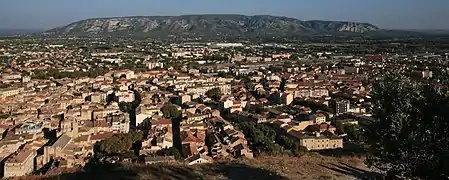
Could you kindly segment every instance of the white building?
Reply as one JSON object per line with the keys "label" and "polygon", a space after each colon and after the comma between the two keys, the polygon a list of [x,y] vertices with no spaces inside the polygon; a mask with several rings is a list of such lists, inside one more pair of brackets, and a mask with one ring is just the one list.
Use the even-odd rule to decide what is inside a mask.
{"label": "white building", "polygon": [[148,69],[153,69],[157,67],[162,68],[164,67],[164,63],[160,62],[148,62],[147,65]]}

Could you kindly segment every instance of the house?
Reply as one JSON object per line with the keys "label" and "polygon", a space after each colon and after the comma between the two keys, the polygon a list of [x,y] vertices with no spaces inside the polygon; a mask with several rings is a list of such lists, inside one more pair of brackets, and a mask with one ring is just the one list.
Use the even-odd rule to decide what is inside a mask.
{"label": "house", "polygon": [[307,126],[305,129],[306,131],[311,132],[317,132],[321,133],[325,131],[328,131],[332,133],[335,133],[336,129],[337,128],[329,124],[325,123],[320,123],[322,124],[316,124]]}
{"label": "house", "polygon": [[4,177],[8,177],[23,176],[32,173],[34,170],[34,160],[37,154],[36,151],[29,149],[24,149],[19,152],[18,153],[13,155],[7,159],[4,163]]}
{"label": "house", "polygon": [[63,152],[68,145],[72,140],[72,137],[71,137],[67,135],[62,135],[50,146],[45,146],[44,149],[44,153],[42,157],[40,159],[42,160],[41,163],[36,163],[41,166],[42,166],[46,164],[52,160],[50,159],[54,159],[59,158],[65,155]]}
{"label": "house", "polygon": [[151,124],[151,117],[153,117],[149,114],[143,113],[139,113],[137,114],[136,115],[136,120],[134,126],[135,127],[149,127]]}
{"label": "house", "polygon": [[320,113],[315,113],[317,114],[313,114],[308,117],[310,117],[310,121],[311,119],[315,124],[319,124],[327,122],[326,121],[326,116],[324,114]]}
{"label": "house", "polygon": [[281,121],[285,123],[288,123],[292,121],[292,116],[284,113],[279,116],[277,117],[276,118],[277,121]]}
{"label": "house", "polygon": [[324,131],[323,133],[316,132],[315,134],[307,134],[303,132],[297,131],[290,131],[288,134],[292,137],[300,141],[300,145],[305,147],[309,150],[319,150],[334,149],[343,148],[343,139],[332,133],[328,131]]}
{"label": "house", "polygon": [[20,87],[18,88],[14,87],[10,87],[8,88],[0,89],[0,97],[3,98],[9,97],[12,96],[19,94],[24,91],[24,87]]}
{"label": "house", "polygon": [[31,134],[39,133],[42,132],[43,128],[43,122],[38,123],[30,122],[25,122],[25,123],[14,129],[16,135],[28,133]]}
{"label": "house", "polygon": [[294,98],[293,94],[287,93],[282,93],[281,96],[281,103],[286,105],[290,105],[293,101]]}
{"label": "house", "polygon": [[232,107],[234,104],[233,105],[233,100],[229,99],[225,99],[227,100],[222,101],[222,105],[223,109],[227,109]]}
{"label": "house", "polygon": [[193,135],[192,133],[188,132],[183,132],[181,133],[182,135],[182,144],[187,144],[192,143],[197,145],[195,146],[204,146],[204,140],[202,140],[202,139],[198,137]]}
{"label": "house", "polygon": [[196,154],[198,155],[194,155],[185,159],[185,161],[188,165],[201,164],[208,163],[212,163],[213,161],[212,157],[207,156],[202,154]]}
{"label": "house", "polygon": [[160,117],[153,117],[151,120],[151,129],[162,129],[164,128],[171,129],[172,125],[172,120],[170,119],[168,119]]}

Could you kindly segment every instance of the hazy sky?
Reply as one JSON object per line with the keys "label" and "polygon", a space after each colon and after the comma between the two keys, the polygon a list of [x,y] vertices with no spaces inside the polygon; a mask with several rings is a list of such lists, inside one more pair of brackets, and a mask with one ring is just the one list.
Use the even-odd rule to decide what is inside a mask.
{"label": "hazy sky", "polygon": [[272,15],[286,16],[304,20],[334,20],[355,21],[372,23],[382,28],[393,29],[449,29],[449,0],[0,0],[0,28],[32,28],[47,29],[68,24],[72,22],[89,18],[102,17],[125,16],[164,15],[203,14],[211,13],[216,14]]}

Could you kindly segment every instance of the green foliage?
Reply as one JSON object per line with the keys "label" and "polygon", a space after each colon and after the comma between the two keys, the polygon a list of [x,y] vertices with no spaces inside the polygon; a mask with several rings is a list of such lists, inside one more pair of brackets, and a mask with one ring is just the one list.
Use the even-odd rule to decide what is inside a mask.
{"label": "green foliage", "polygon": [[271,128],[264,124],[257,124],[253,122],[242,122],[238,124],[238,125],[240,129],[245,135],[247,139],[252,150],[261,153],[273,154],[278,154],[282,153],[282,147],[275,143],[276,132]]}
{"label": "green foliage", "polygon": [[129,113],[135,109],[134,107],[133,109],[133,102],[119,102],[118,104],[120,111],[127,113]]}
{"label": "green foliage", "polygon": [[217,101],[220,99],[221,94],[221,90],[218,88],[214,88],[212,89],[211,89],[206,92],[206,96]]}
{"label": "green foliage", "polygon": [[299,55],[295,53],[296,54],[291,54],[290,59],[291,60],[298,60],[299,59]]}
{"label": "green foliage", "polygon": [[164,117],[167,118],[172,119],[176,119],[180,117],[181,116],[181,112],[176,105],[174,105],[170,103],[166,103],[161,109],[162,112]]}
{"label": "green foliage", "polygon": [[0,114],[0,119],[6,119],[10,117],[10,114]]}
{"label": "green foliage", "polygon": [[295,99],[292,103],[294,105],[299,105],[311,108],[313,111],[322,110],[328,112],[333,112],[333,111],[329,106],[322,104],[317,103],[312,101],[308,101],[299,99]]}
{"label": "green foliage", "polygon": [[161,156],[174,156],[176,160],[181,160],[182,158],[181,153],[175,148],[173,147],[169,147],[171,148],[165,148],[160,150],[156,152],[156,155]]}
{"label": "green foliage", "polygon": [[283,92],[285,91],[286,83],[287,79],[283,78],[282,79],[280,83],[279,90]]}
{"label": "green foliage", "polygon": [[299,142],[285,136],[281,135],[277,141],[280,145],[281,145],[287,150],[291,151],[292,155],[296,156],[300,156],[304,155],[309,152],[308,151],[306,147],[300,145]]}
{"label": "green foliage", "polygon": [[350,124],[346,124],[343,126],[343,130],[347,135],[347,137],[353,141],[358,142],[363,142],[365,138],[364,137],[363,133],[358,125]]}
{"label": "green foliage", "polygon": [[264,112],[264,106],[261,104],[257,104],[251,105],[253,104],[248,104],[245,109],[247,111],[251,113],[260,114]]}
{"label": "green foliage", "polygon": [[216,60],[221,61],[225,61],[229,60],[229,58],[225,56],[217,55],[206,56],[208,55],[204,56],[203,55],[203,60],[211,60],[215,61]]}
{"label": "green foliage", "polygon": [[132,132],[124,134],[116,134],[111,137],[104,140],[100,142],[100,144],[97,151],[103,154],[111,156],[112,155],[120,155],[120,154],[128,152],[132,147],[133,149],[133,144],[139,141],[143,138],[143,132],[138,131],[140,132]]}
{"label": "green foliage", "polygon": [[449,138],[448,134],[449,130],[449,115],[447,112],[449,102],[449,98],[447,88],[438,89],[423,82],[421,82],[396,74],[392,75],[387,75],[384,80],[375,83],[372,94],[373,100],[373,110],[376,120],[369,124],[365,131],[366,142],[371,146],[370,151],[371,155],[367,160],[367,164],[389,172],[391,174],[413,178],[432,179],[446,179],[449,175]]}

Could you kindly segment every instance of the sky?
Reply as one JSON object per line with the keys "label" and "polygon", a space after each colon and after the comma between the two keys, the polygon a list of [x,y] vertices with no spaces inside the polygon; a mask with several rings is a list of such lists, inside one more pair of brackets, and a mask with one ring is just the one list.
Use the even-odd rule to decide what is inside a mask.
{"label": "sky", "polygon": [[364,22],[371,23],[385,29],[449,29],[449,0],[0,0],[0,29],[49,29],[65,25],[77,21],[90,18],[126,16],[143,16],[201,14],[229,14],[285,16],[305,20],[331,20]]}

